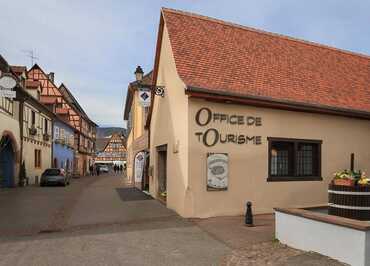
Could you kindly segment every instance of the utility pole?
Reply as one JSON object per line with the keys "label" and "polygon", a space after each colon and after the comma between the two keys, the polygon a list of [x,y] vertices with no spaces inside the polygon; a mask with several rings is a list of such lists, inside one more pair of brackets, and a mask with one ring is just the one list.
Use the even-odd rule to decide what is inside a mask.
{"label": "utility pole", "polygon": [[31,50],[23,50],[23,51],[26,55],[26,56],[30,58],[31,62],[31,66],[30,66],[31,68],[34,64],[34,60],[38,60],[39,58],[35,56],[34,50],[33,49]]}

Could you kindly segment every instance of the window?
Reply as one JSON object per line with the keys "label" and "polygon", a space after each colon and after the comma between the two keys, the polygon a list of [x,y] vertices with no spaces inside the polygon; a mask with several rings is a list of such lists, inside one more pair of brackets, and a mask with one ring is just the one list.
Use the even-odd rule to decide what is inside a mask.
{"label": "window", "polygon": [[64,141],[65,139],[65,132],[63,128],[61,128],[60,131],[60,139]]}
{"label": "window", "polygon": [[1,97],[0,98],[0,109],[11,115],[13,115],[13,100],[9,98]]}
{"label": "window", "polygon": [[268,181],[307,181],[322,180],[321,175],[321,147],[322,141],[318,140],[285,139],[283,138],[268,138],[269,146],[269,172]]}
{"label": "window", "polygon": [[34,111],[31,111],[31,124],[34,125],[35,125],[36,117],[36,115]]}
{"label": "window", "polygon": [[37,149],[36,148],[34,152],[35,158],[34,156],[35,161],[34,159],[34,164],[35,168],[41,168],[41,150]]}
{"label": "window", "polygon": [[48,134],[48,121],[45,117],[44,120],[44,134]]}
{"label": "window", "polygon": [[55,139],[59,139],[59,127],[55,126],[54,129],[54,137]]}

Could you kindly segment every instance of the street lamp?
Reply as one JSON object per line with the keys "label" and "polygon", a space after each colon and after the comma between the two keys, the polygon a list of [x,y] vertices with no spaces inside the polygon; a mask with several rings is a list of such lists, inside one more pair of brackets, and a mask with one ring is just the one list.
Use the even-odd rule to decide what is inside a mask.
{"label": "street lamp", "polygon": [[148,84],[144,84],[141,82],[143,78],[144,73],[141,67],[142,66],[137,66],[137,67],[134,73],[136,77],[136,81],[138,81],[138,83],[137,85],[139,89],[148,89],[155,92],[153,93],[158,96],[164,97],[164,91],[165,87],[163,86],[157,86]]}
{"label": "street lamp", "polygon": [[136,81],[142,81],[144,72],[143,71],[141,67],[142,66],[137,66],[136,71],[134,73],[136,77]]}

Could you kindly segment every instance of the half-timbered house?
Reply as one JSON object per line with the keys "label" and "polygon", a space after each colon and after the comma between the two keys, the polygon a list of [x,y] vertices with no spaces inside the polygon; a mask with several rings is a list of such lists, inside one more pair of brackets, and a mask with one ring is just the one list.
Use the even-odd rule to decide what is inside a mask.
{"label": "half-timbered house", "polygon": [[70,124],[75,129],[75,157],[73,165],[74,166],[73,175],[84,175],[88,172],[89,166],[93,164],[93,158],[95,146],[95,135],[97,125],[92,121],[89,118],[63,83],[60,87],[57,87],[54,82],[54,73],[47,74],[36,64],[28,71],[27,76],[28,80],[31,80],[40,82],[41,90],[40,101],[51,109],[64,121]]}
{"label": "half-timbered house", "polygon": [[20,129],[21,141],[21,161],[24,163],[26,176],[29,184],[38,184],[41,175],[45,169],[51,167],[52,147],[52,122],[55,116],[53,112],[40,102],[41,92],[41,85],[39,81],[26,79],[27,73],[27,68],[23,66],[13,67],[13,71],[17,76],[22,89],[18,90],[17,100],[19,100],[21,125]]}
{"label": "half-timbered house", "polygon": [[95,163],[98,164],[117,165],[121,166],[120,165],[124,166],[126,162],[126,156],[127,150],[126,150],[124,137],[119,133],[113,133],[112,135],[107,141],[102,149],[97,152]]}

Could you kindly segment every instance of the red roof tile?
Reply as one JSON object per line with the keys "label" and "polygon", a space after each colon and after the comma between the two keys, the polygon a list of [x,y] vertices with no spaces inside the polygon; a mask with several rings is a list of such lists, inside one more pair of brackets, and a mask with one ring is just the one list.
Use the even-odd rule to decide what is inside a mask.
{"label": "red roof tile", "polygon": [[12,71],[18,76],[22,75],[23,73],[27,71],[27,67],[25,66],[10,66]]}
{"label": "red roof tile", "polygon": [[300,103],[352,109],[370,112],[370,57],[284,36],[237,25],[210,18],[171,9],[163,9],[162,13],[164,21],[168,31],[178,73],[181,78],[188,87],[196,87],[219,93],[232,93],[236,95],[263,97]]}

